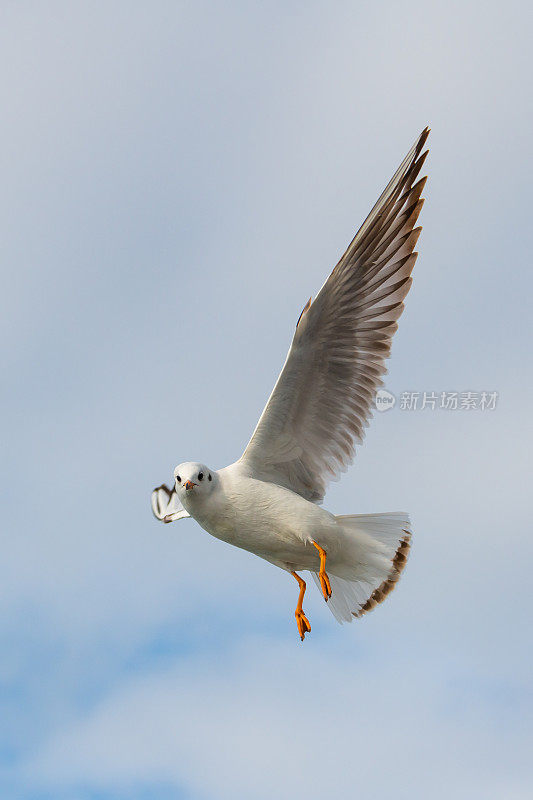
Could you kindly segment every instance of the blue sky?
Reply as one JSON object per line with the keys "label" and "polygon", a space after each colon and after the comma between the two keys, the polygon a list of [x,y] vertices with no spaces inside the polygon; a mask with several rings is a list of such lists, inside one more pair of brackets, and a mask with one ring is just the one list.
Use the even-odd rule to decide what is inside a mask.
{"label": "blue sky", "polygon": [[[358,797],[526,799],[532,784],[531,518],[527,493],[530,419],[531,163],[531,20],[525,3],[396,3],[5,3],[0,11],[2,297],[1,306],[3,485],[0,580],[0,788],[12,800],[192,800],[330,795]],[[336,514],[409,510],[414,530],[412,557],[398,589],[382,607],[352,626],[338,626],[312,585],[305,602],[314,631],[301,646],[293,618],[297,587],[281,570],[208,537],[191,519],[163,527],[150,516],[149,493],[183,460],[196,459],[218,469],[240,456],[275,380],[303,304],[318,289],[418,133],[428,123],[432,128],[420,255],[391,358],[386,387],[398,397],[405,391],[498,391],[495,411],[392,410],[375,416],[353,468],[328,493],[325,506]]]}

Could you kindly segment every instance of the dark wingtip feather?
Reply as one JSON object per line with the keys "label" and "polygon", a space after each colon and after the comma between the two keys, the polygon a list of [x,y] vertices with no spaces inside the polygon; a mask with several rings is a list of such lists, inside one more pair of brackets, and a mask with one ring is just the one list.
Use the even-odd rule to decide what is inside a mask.
{"label": "dark wingtip feather", "polygon": [[431,129],[427,126],[426,126],[421,133],[419,139],[419,143],[420,151],[425,144],[428,138],[431,131]]}

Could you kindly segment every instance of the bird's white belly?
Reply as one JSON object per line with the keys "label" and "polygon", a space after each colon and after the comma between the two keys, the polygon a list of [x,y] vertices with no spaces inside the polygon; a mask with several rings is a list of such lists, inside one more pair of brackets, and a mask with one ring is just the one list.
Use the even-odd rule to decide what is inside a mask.
{"label": "bird's white belly", "polygon": [[246,478],[246,485],[231,485],[217,502],[205,508],[197,507],[192,502],[188,510],[204,529],[217,538],[253,553],[285,568],[296,569],[319,569],[319,555],[312,543],[315,539],[331,552],[336,551],[336,520],[330,513],[284,488]]}
{"label": "bird's white belly", "polygon": [[214,525],[207,530],[216,537],[243,549],[250,551],[259,556],[278,562],[291,562],[302,557],[309,546],[291,531],[280,526],[268,525],[257,525],[237,526],[229,529],[225,526],[218,526]]}

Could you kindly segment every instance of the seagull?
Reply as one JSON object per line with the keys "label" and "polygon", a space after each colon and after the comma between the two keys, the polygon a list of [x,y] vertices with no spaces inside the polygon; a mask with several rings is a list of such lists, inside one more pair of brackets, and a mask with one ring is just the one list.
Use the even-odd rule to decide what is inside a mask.
{"label": "seagull", "polygon": [[358,232],[312,302],[309,298],[299,317],[286,361],[245,451],[237,462],[217,471],[200,462],[183,462],[175,468],[172,489],[163,483],[151,492],[152,511],[158,520],[168,523],[192,516],[212,536],[255,554],[291,574],[298,583],[299,591],[295,615],[301,641],[312,628],[302,606],[307,585],[298,572],[309,571],[337,621],[351,622],[380,604],[394,588],[406,564],[412,538],[409,516],[404,512],[336,516],[321,507],[328,483],[339,478],[352,462],[356,444],[361,444],[386,370],[385,362],[412,280],[410,276],[418,254],[414,250],[422,227],[415,227],[424,201],[421,196],[427,178],[417,179],[429,150],[423,150],[430,130],[425,128],[402,162]]}

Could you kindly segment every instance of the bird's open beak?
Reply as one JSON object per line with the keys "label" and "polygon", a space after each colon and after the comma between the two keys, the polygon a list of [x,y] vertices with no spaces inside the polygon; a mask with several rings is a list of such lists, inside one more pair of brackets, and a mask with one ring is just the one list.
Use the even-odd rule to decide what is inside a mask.
{"label": "bird's open beak", "polygon": [[190,481],[186,481],[184,485],[186,490],[189,490],[193,488],[196,484],[194,482]]}

